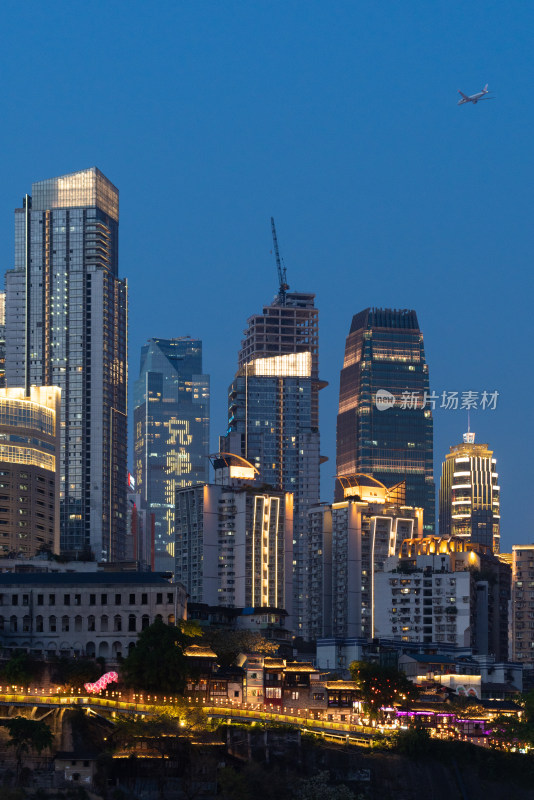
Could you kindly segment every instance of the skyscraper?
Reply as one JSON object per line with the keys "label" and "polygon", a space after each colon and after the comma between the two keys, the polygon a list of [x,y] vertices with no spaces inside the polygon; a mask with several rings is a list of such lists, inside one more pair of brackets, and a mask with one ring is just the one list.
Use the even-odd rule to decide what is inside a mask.
{"label": "skyscraper", "polygon": [[496,460],[486,444],[475,444],[475,433],[469,432],[463,436],[463,443],[451,447],[442,465],[442,470],[439,495],[439,536],[457,536],[488,546],[497,554],[500,549],[500,489],[496,467]]}
{"label": "skyscraper", "polygon": [[175,489],[207,482],[209,470],[209,403],[210,387],[209,376],[202,373],[202,341],[188,337],[170,339],[152,338],[142,347],[140,373],[134,388],[134,452],[136,485],[147,510],[155,515],[155,565],[157,570],[174,570],[174,523]]}
{"label": "skyscraper", "polygon": [[406,480],[406,505],[423,508],[425,533],[433,533],[435,520],[435,487],[433,475],[433,424],[431,407],[423,407],[425,395],[429,393],[429,376],[425,356],[423,340],[415,311],[368,308],[354,316],[346,343],[344,362],[340,378],[340,392],[337,422],[337,477],[360,473],[370,475],[388,486]]}
{"label": "skyscraper", "polygon": [[6,296],[5,291],[0,293],[0,388],[5,387],[5,357],[6,339],[5,316],[5,302]]}
{"label": "skyscraper", "polygon": [[21,208],[15,210],[15,266],[6,275],[6,382],[9,387],[56,386],[61,388],[60,530],[62,551],[72,555],[91,550],[96,559],[123,560],[126,521],[127,430],[126,418],[127,356],[127,283],[118,277],[118,189],[95,167],[33,184],[31,197],[26,195]]}
{"label": "skyscraper", "polygon": [[282,293],[270,305],[264,307],[262,313],[249,318],[238,359],[238,371],[229,389],[229,421],[227,435],[221,438],[220,450],[244,457],[258,469],[261,481],[280,491],[294,493],[294,539],[293,612],[297,633],[306,636],[308,632],[304,628],[304,606],[306,602],[307,536],[307,510],[319,500],[320,439],[319,434],[319,389],[326,385],[318,377],[318,311],[314,306],[314,295],[294,292]]}

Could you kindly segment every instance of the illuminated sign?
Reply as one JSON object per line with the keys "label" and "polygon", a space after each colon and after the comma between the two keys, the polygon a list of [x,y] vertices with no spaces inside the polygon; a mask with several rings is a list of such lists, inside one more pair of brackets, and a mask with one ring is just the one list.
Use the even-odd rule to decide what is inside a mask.
{"label": "illuminated sign", "polygon": [[102,691],[108,684],[114,682],[118,682],[118,676],[117,672],[111,671],[103,675],[94,683],[85,683],[84,686],[85,690],[89,693],[98,693]]}
{"label": "illuminated sign", "polygon": [[307,351],[300,353],[296,353],[256,359],[249,362],[246,366],[247,375],[274,377],[311,377],[312,359],[311,352]]}
{"label": "illuminated sign", "polygon": [[238,478],[254,480],[255,474],[254,468],[247,468],[247,467],[231,465],[229,469],[229,474],[231,478]]}

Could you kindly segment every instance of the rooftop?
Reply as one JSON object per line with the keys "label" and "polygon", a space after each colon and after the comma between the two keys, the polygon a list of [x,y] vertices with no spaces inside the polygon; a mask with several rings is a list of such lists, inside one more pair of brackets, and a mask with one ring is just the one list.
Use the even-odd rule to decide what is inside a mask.
{"label": "rooftop", "polygon": [[98,585],[102,586],[137,585],[156,585],[168,587],[172,586],[169,581],[164,578],[161,573],[139,572],[89,572],[61,573],[0,573],[0,586],[39,586],[43,585],[50,586],[63,586]]}

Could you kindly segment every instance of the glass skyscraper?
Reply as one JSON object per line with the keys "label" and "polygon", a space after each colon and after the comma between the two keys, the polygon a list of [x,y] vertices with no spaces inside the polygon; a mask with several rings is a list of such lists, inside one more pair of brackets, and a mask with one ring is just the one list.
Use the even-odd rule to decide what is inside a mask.
{"label": "glass skyscraper", "polygon": [[293,613],[298,634],[307,637],[306,609],[308,557],[307,510],[319,500],[320,481],[319,389],[326,384],[318,379],[318,311],[314,306],[314,294],[289,292],[282,298],[278,296],[271,305],[264,307],[262,313],[249,318],[238,359],[238,371],[229,389],[229,422],[226,437],[221,437],[220,450],[244,457],[258,469],[260,480],[276,489],[294,493],[294,534]]}
{"label": "glass skyscraper", "polygon": [[26,195],[21,208],[15,210],[15,266],[6,275],[6,385],[12,387],[53,386],[61,387],[60,539],[62,552],[74,556],[91,551],[95,558],[112,561],[124,559],[126,527],[127,423],[127,282],[118,278],[118,240],[119,206],[118,189],[95,167],[33,184],[31,196]]}
{"label": "glass skyscraper", "polygon": [[500,550],[500,489],[496,467],[496,460],[487,444],[475,444],[475,433],[469,432],[464,434],[463,443],[451,447],[442,465],[442,470],[439,495],[439,536],[456,536],[488,546],[497,554]]}
{"label": "glass skyscraper", "polygon": [[415,311],[368,308],[354,316],[346,342],[344,362],[341,372],[336,448],[337,454],[337,477],[361,473],[370,475],[390,487],[401,480],[406,480],[406,505],[423,508],[424,532],[433,533],[435,523],[435,487],[433,475],[433,421],[430,403],[424,404],[429,395],[429,375],[425,357],[423,339]]}
{"label": "glass skyscraper", "polygon": [[155,570],[174,571],[174,527],[175,489],[208,482],[209,462],[209,419],[210,383],[209,376],[202,373],[202,341],[188,337],[170,339],[152,338],[142,347],[140,373],[134,387],[134,450],[136,486],[148,511],[155,516]]}

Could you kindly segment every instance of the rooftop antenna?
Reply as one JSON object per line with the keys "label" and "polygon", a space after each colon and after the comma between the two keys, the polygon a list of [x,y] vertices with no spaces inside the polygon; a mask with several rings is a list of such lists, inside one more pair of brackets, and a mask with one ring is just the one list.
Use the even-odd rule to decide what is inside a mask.
{"label": "rooftop antenna", "polygon": [[286,294],[289,289],[289,285],[287,284],[286,273],[286,267],[280,257],[276,231],[274,219],[275,218],[271,217],[271,225],[273,242],[278,274],[279,284],[278,299],[281,305],[286,306]]}

